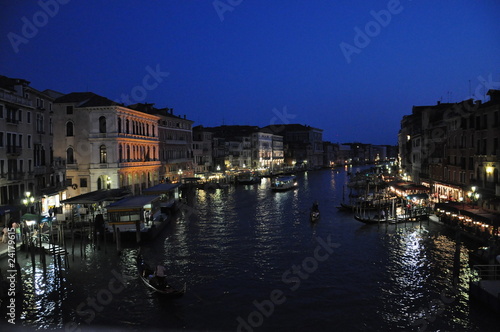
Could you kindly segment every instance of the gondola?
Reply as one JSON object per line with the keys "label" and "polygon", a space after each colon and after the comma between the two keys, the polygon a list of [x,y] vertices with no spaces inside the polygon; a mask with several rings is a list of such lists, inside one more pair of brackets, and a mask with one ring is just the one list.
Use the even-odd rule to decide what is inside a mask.
{"label": "gondola", "polygon": [[165,280],[166,276],[155,276],[155,271],[148,266],[144,261],[140,253],[137,258],[137,263],[139,276],[144,283],[148,288],[152,290],[156,293],[165,297],[174,298],[182,297],[186,291],[186,282],[182,289],[177,289],[168,284],[169,283]]}
{"label": "gondola", "polygon": [[311,222],[315,222],[319,220],[320,216],[319,206],[317,202],[315,202],[312,207],[310,213],[310,218]]}

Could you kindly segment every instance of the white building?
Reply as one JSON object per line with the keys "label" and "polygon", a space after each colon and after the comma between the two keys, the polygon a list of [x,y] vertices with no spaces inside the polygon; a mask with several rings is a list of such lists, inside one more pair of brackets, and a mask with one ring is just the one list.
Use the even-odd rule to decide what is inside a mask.
{"label": "white building", "polygon": [[158,116],[145,113],[124,107],[108,99],[89,92],[68,94],[55,100],[54,109],[54,157],[58,165],[65,166],[68,185],[70,185],[68,197],[74,196],[95,190],[117,188],[128,188],[135,194],[141,193],[143,189],[159,183],[161,164],[159,159]]}

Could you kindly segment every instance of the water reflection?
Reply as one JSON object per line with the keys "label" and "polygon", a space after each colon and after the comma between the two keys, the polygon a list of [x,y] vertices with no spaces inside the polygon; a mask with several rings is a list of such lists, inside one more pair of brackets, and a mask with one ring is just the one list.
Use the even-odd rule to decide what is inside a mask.
{"label": "water reflection", "polygon": [[[142,254],[150,264],[162,263],[167,267],[170,280],[177,286],[187,282],[187,294],[177,301],[165,301],[152,294],[138,279],[135,263],[138,247],[134,244],[126,246],[121,255],[117,255],[113,244],[109,242],[107,252],[88,247],[84,258],[77,246],[74,262],[70,257],[70,268],[63,270],[62,276],[56,273],[57,269],[49,258],[46,278],[37,259],[34,277],[29,259],[22,262],[26,299],[22,317],[27,325],[42,328],[57,328],[73,320],[87,327],[113,326],[130,329],[236,330],[238,317],[246,317],[256,309],[254,302],[269,299],[271,290],[282,289],[286,300],[263,323],[261,330],[417,330],[420,322],[430,311],[429,330],[477,329],[484,324],[492,327],[493,318],[479,319],[469,305],[467,278],[473,274],[467,264],[467,246],[460,248],[460,277],[457,285],[453,284],[455,238],[444,232],[441,226],[432,223],[374,226],[361,224],[350,215],[336,211],[341,199],[347,172],[326,170],[298,175],[299,187],[295,190],[279,193],[271,193],[268,178],[257,185],[194,191],[185,195],[189,208],[183,209],[158,240],[142,246]],[[341,244],[305,278],[300,280],[300,287],[292,291],[282,280],[283,273],[312,257],[318,244],[317,237]],[[115,272],[123,276],[124,291],[113,294],[113,300],[97,313],[89,325],[85,321],[88,317],[77,309],[88,309],[87,299],[108,288]],[[309,221],[308,212],[314,199],[319,201],[322,217],[314,226]]]}

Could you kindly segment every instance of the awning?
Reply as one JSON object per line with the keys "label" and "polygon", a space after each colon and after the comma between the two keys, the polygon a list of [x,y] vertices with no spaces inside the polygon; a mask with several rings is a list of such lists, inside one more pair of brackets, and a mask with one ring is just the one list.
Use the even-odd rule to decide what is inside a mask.
{"label": "awning", "polygon": [[61,203],[68,204],[89,204],[100,203],[104,201],[116,201],[131,195],[131,192],[127,190],[122,188],[117,189],[99,190],[72,197],[65,200],[61,201]]}
{"label": "awning", "polygon": [[21,220],[31,220],[38,221],[43,217],[39,215],[26,213],[27,214],[24,214],[21,218]]}
{"label": "awning", "polygon": [[142,195],[140,196],[133,196],[124,198],[111,204],[106,207],[108,213],[113,212],[138,210],[151,203],[156,200],[160,199],[160,196],[150,195]]}
{"label": "awning", "polygon": [[424,200],[429,198],[428,194],[424,193],[420,193],[418,194],[412,194],[407,196],[407,199],[410,200],[414,199],[419,200]]}
{"label": "awning", "polygon": [[143,194],[148,195],[157,195],[166,193],[175,189],[181,186],[181,184],[179,183],[161,183],[159,184],[154,186],[143,190]]}

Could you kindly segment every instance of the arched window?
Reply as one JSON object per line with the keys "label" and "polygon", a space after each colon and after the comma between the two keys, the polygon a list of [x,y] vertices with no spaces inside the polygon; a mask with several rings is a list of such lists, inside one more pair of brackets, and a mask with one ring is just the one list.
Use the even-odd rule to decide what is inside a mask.
{"label": "arched window", "polygon": [[99,133],[106,133],[106,118],[104,116],[100,116],[102,117],[99,117]]}
{"label": "arched window", "polygon": [[66,136],[74,136],[74,127],[73,122],[70,121],[66,123]]}
{"label": "arched window", "polygon": [[118,133],[121,133],[122,121],[122,120],[119,116],[118,118]]}
{"label": "arched window", "polygon": [[101,145],[100,148],[100,163],[107,163],[107,154],[106,147],[105,145]]}
{"label": "arched window", "polygon": [[127,145],[127,161],[130,161],[130,147],[131,146]]}
{"label": "arched window", "polygon": [[102,186],[102,181],[100,177],[97,179],[97,189],[99,190],[103,189]]}
{"label": "arched window", "polygon": [[73,147],[72,149],[71,147],[67,149],[66,156],[66,163],[69,164],[74,164],[75,162],[74,158]]}
{"label": "arched window", "polygon": [[129,134],[130,132],[130,128],[129,130],[130,123],[129,119],[126,119],[126,133]]}
{"label": "arched window", "polygon": [[123,148],[121,144],[119,146],[119,161],[122,162],[123,160]]}

